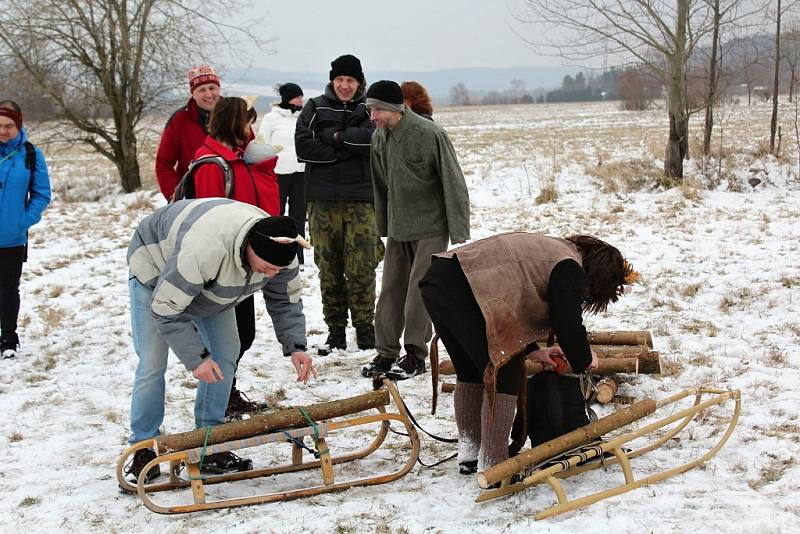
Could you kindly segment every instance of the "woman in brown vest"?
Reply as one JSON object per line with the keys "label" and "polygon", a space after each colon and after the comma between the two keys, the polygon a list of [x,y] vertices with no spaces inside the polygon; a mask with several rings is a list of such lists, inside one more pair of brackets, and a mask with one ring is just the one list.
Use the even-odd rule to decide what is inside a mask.
{"label": "woman in brown vest", "polygon": [[[582,321],[582,310],[598,314],[624,293],[623,285],[635,280],[635,272],[615,247],[591,236],[574,236],[561,239],[533,233],[515,232],[489,237],[437,255],[420,284],[423,301],[433,323],[455,366],[457,377],[454,404],[459,436],[458,459],[461,473],[468,474],[483,470],[507,459],[509,438],[519,394],[525,379],[524,355],[536,348],[528,357],[556,368],[549,355],[563,352],[575,374],[597,366],[597,358],[590,349]],[[534,342],[552,333],[558,338],[560,349],[538,349]]]}

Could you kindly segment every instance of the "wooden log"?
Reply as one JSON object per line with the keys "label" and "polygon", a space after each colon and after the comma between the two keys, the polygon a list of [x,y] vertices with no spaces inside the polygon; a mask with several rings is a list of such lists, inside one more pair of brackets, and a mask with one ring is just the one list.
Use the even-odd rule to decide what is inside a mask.
{"label": "wooden log", "polygon": [[[660,371],[660,363],[657,357],[658,353],[656,353],[656,359],[647,361],[646,371],[642,371],[641,360],[637,358],[612,358],[600,359],[598,368],[593,370],[592,374],[602,376],[606,376],[621,373],[637,373],[658,374]],[[529,360],[526,360],[526,372],[528,376],[532,376],[545,370],[543,364]],[[456,373],[451,360],[442,360],[439,365],[439,373],[442,375],[452,375]]]}
{"label": "wooden log", "polygon": [[646,399],[635,404],[617,411],[594,422],[535,447],[505,461],[493,466],[478,474],[479,485],[484,489],[527,468],[557,456],[575,448],[592,442],[608,433],[649,415],[655,412],[657,405],[656,400]]}
{"label": "wooden log", "polygon": [[[653,343],[650,331],[599,331],[597,332],[588,332],[587,337],[591,345],[645,345],[653,349]],[[544,346],[547,341],[546,337],[536,341],[540,346]]]}
{"label": "wooden log", "polygon": [[441,391],[444,393],[453,393],[455,390],[456,385],[452,383],[443,382],[441,385]]}
{"label": "wooden log", "polygon": [[639,363],[639,372],[645,374],[661,374],[661,365],[659,352],[655,351],[648,351],[648,353],[639,357],[638,359]]}
{"label": "wooden log", "polygon": [[602,404],[608,404],[612,400],[618,389],[618,385],[616,381],[610,378],[606,377],[597,382],[597,392],[596,401]]}
{"label": "wooden log", "polygon": [[[308,426],[308,422],[298,408],[289,408],[267,413],[255,414],[250,419],[223,424],[212,427],[208,434],[207,444],[210,445],[259,435],[282,429]],[[389,392],[385,387],[374,391],[353,397],[303,407],[311,419],[316,422],[364,411],[374,408],[385,406],[389,403]],[[206,441],[206,428],[175,434],[158,436],[154,439],[159,454],[201,447]]]}

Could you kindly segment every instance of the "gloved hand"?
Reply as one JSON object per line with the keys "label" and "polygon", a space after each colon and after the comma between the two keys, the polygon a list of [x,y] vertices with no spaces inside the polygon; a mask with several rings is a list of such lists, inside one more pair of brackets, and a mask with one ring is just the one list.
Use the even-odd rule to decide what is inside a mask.
{"label": "gloved hand", "polygon": [[320,130],[318,134],[318,138],[324,143],[331,146],[337,146],[337,142],[334,138],[336,133],[338,130],[332,127]]}

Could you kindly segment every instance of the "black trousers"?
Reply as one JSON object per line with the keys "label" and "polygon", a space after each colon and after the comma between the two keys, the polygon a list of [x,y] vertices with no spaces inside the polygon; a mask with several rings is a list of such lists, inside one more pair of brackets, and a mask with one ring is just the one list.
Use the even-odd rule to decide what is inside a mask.
{"label": "black trousers", "polygon": [[23,246],[0,248],[0,339],[18,344],[18,339],[16,331],[20,304],[19,288],[23,264],[27,257],[27,247]]}
{"label": "black trousers", "polygon": [[[288,216],[294,219],[297,229],[298,234],[305,237],[306,213],[306,205],[304,187],[304,173],[300,172],[296,172],[291,174],[278,175],[278,181],[280,193],[280,205],[281,215],[285,214],[288,200]],[[300,264],[304,264],[303,253],[303,249],[298,246],[298,260]]]}
{"label": "black trousers", "polygon": [[[419,285],[423,302],[436,330],[451,358],[459,381],[471,383],[483,383],[483,374],[489,362],[488,345],[485,321],[464,273],[456,259],[435,258]],[[521,377],[524,370],[524,356],[520,355],[501,367],[497,376],[497,392],[512,395],[518,395],[521,387]]]}
{"label": "black trousers", "polygon": [[[235,364],[235,371],[238,370],[239,362],[246,351],[250,349],[254,341],[256,325],[255,322],[254,299],[254,294],[235,306],[235,312],[238,332],[240,340],[240,352]],[[231,391],[235,390],[236,378],[234,374]]]}

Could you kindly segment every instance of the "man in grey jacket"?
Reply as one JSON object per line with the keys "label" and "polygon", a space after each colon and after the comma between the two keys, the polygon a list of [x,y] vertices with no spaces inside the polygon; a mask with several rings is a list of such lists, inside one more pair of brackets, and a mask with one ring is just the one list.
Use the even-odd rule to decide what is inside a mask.
{"label": "man in grey jacket", "polygon": [[[199,382],[194,409],[196,428],[218,425],[223,422],[239,347],[234,308],[237,303],[264,288],[274,325],[285,354],[290,356],[300,382],[317,375],[312,360],[305,351],[305,322],[301,308],[292,307],[288,288],[291,283],[281,279],[282,273],[297,272],[297,245],[302,242],[290,217],[271,217],[257,207],[226,199],[211,198],[176,202],[159,209],[141,221],[132,237],[127,254],[133,343],[139,360],[135,376],[131,406],[131,444],[156,436],[164,417],[165,376],[169,348]],[[206,456],[202,469],[207,475],[253,469],[251,461],[226,452]],[[142,469],[156,454],[149,448],[137,452],[127,472],[137,478]],[[147,475],[148,481],[161,473],[156,466]]]}
{"label": "man in grey jacket", "polygon": [[[469,196],[465,180],[452,145],[445,131],[432,121],[420,117],[404,105],[402,90],[396,82],[383,80],[371,85],[366,95],[366,105],[376,129],[371,142],[371,162],[377,227],[380,236],[387,238],[382,284],[375,316],[377,356],[361,369],[364,376],[387,373],[393,378],[404,379],[425,372],[425,362],[432,333],[431,323],[422,301],[418,285],[430,264],[432,255],[447,250],[448,239],[453,244],[462,243],[469,239]],[[401,334],[406,355],[399,359]]]}

